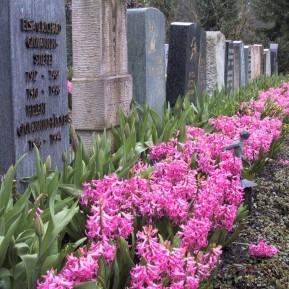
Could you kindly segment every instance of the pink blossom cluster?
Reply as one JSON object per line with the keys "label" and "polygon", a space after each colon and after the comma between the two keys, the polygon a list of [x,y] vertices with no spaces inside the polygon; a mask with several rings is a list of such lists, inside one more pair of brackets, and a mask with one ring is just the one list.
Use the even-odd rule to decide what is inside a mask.
{"label": "pink blossom cluster", "polygon": [[216,265],[221,254],[221,246],[215,247],[208,253],[201,252],[195,257],[190,254],[185,247],[181,248],[171,248],[170,242],[160,243],[156,236],[157,230],[152,228],[152,226],[143,227],[143,230],[137,234],[138,239],[137,248],[139,257],[141,260],[140,264],[136,265],[131,271],[131,285],[130,289],[157,288],[164,289],[185,289],[196,289],[204,279],[210,276],[211,271]]}
{"label": "pink blossom cluster", "polygon": [[68,80],[67,83],[67,87],[68,93],[70,93],[71,95],[72,91],[72,85],[71,81]]}
{"label": "pink blossom cluster", "polygon": [[71,254],[67,257],[67,261],[64,267],[58,275],[53,268],[49,271],[42,277],[45,279],[43,283],[38,281],[38,289],[72,289],[74,285],[79,284],[83,282],[96,280],[99,268],[98,263],[99,258],[103,255],[108,265],[115,257],[115,253],[116,249],[115,245],[110,245],[108,242],[102,241],[103,242],[93,243],[89,249],[85,247],[78,250],[79,257],[77,257]]}
{"label": "pink blossom cluster", "polygon": [[[241,104],[241,112],[232,117],[220,116],[216,119],[210,119],[210,123],[219,133],[206,133],[203,129],[186,126],[187,140],[182,143],[175,139],[150,147],[149,158],[154,167],[148,177],[142,177],[142,172],[151,167],[139,161],[131,170],[133,177],[127,180],[119,180],[115,174],[84,184],[84,191],[80,202],[90,210],[86,226],[86,233],[92,244],[89,248],[83,247],[78,257],[72,255],[68,256],[66,265],[57,276],[53,270],[48,272],[43,283],[38,283],[38,288],[71,288],[76,284],[97,278],[99,257],[103,256],[108,264],[115,258],[116,240],[121,237],[127,239],[134,231],[134,219],[145,217],[146,225],[141,232],[137,233],[137,251],[140,261],[131,271],[131,289],[152,288],[197,288],[204,279],[208,278],[212,269],[216,266],[218,258],[221,253],[220,247],[208,249],[209,234],[218,228],[232,231],[238,208],[243,198],[243,190],[240,186],[242,167],[242,160],[234,157],[232,150],[223,152],[221,148],[239,138],[240,131],[247,129],[250,133],[250,137],[244,144],[244,156],[250,161],[258,159],[261,147],[267,153],[273,141],[279,138],[282,131],[282,118],[276,113],[283,108],[283,114],[289,115],[288,94],[289,82],[280,88],[261,93],[259,100]],[[171,223],[178,231],[175,238],[179,238],[178,245],[173,246],[167,241],[160,243],[157,237],[157,221],[161,219]],[[275,254],[277,249],[262,241],[256,246],[250,245],[250,254],[261,256]],[[263,116],[269,101],[272,109],[269,115]]]}
{"label": "pink blossom cluster", "polygon": [[249,245],[249,253],[251,256],[266,257],[270,257],[278,253],[278,249],[274,246],[273,245],[269,245],[263,240],[256,245],[252,245],[254,244]]}
{"label": "pink blossom cluster", "polygon": [[262,148],[266,154],[270,149],[270,147],[273,141],[278,139],[280,137],[282,130],[282,122],[280,119],[268,116],[264,118],[261,118],[261,113],[258,111],[254,111],[249,115],[244,115],[239,113],[231,117],[225,116],[220,115],[217,119],[210,119],[209,122],[216,130],[220,130],[224,134],[230,137],[235,140],[239,138],[239,133],[244,130],[248,130],[250,133],[250,137],[247,141],[247,145],[245,146],[243,154],[248,160],[252,161],[258,159],[259,153]]}

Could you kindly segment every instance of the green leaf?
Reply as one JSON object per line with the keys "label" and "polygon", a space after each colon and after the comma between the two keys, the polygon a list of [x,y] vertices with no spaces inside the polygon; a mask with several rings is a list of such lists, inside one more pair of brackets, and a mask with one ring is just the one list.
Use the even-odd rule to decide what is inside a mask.
{"label": "green leaf", "polygon": [[25,266],[27,278],[28,285],[28,289],[31,289],[32,287],[32,277],[34,273],[37,261],[37,254],[32,254],[34,255],[22,255],[20,256]]}
{"label": "green leaf", "polygon": [[8,230],[6,234],[2,240],[0,238],[0,268],[1,268],[4,262],[4,261],[8,247],[9,247],[10,243],[15,231],[17,230],[19,223],[21,219],[21,216],[19,216],[12,224]]}
{"label": "green leaf", "polygon": [[17,170],[20,164],[26,156],[27,155],[24,155],[17,161],[14,167],[12,166],[9,168],[7,173],[6,174],[5,178],[2,183],[0,191],[0,212],[4,207],[4,211],[6,211],[9,201],[11,200],[12,194],[13,181],[15,177],[16,170]]}
{"label": "green leaf", "polygon": [[[1,279],[8,276],[12,276],[11,271],[6,268],[1,268],[0,271],[0,279]],[[1,289],[1,285],[0,287]]]}
{"label": "green leaf", "polygon": [[92,281],[88,281],[88,282],[81,283],[74,286],[73,289],[101,289],[102,287],[98,285],[97,284],[97,283]]}

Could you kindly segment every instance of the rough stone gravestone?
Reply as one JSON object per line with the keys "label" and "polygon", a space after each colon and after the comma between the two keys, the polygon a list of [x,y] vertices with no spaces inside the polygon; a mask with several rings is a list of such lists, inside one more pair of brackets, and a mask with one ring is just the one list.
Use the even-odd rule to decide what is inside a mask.
{"label": "rough stone gravestone", "polygon": [[207,41],[207,45],[206,49],[207,53],[207,65],[206,69],[207,75],[206,74],[207,88],[208,95],[212,95],[215,89],[218,88],[220,91],[224,87],[225,77],[224,75],[225,71],[225,60],[226,40],[224,35],[220,32],[214,32],[208,31],[206,33]]}
{"label": "rough stone gravestone", "polygon": [[28,154],[17,171],[17,177],[29,176],[35,173],[35,160],[34,145],[38,147],[43,162],[49,154],[52,159],[52,164],[61,167],[61,155],[69,146],[69,125],[66,66],[65,19],[65,6],[62,0],[49,1],[41,0],[35,1],[31,0],[19,1],[1,0],[0,5],[0,17],[1,21],[0,38],[0,49],[1,53],[0,64],[2,72],[0,76],[0,163],[0,173],[2,177],[11,164],[16,162],[23,154]]}
{"label": "rough stone gravestone", "polygon": [[251,49],[251,77],[253,80],[261,76],[262,63],[263,47],[262,45],[258,45],[254,44]]}
{"label": "rough stone gravestone", "polygon": [[[168,61],[167,81],[166,88],[166,98],[173,107],[179,95],[182,97],[188,94],[191,100],[195,101],[197,95],[200,97],[199,93],[204,85],[205,80],[206,50],[206,43],[205,39],[206,35],[205,31],[200,28],[197,24],[186,22],[173,22],[170,27],[170,37]],[[199,77],[202,77],[202,84],[199,84]],[[201,65],[201,70],[198,69]]]}
{"label": "rough stone gravestone", "polygon": [[206,76],[207,78],[207,71],[206,73],[207,67],[207,53],[206,48],[207,44],[206,35],[206,31],[201,28],[198,25],[197,30],[200,30],[200,41],[199,58],[198,73],[197,92],[198,97],[201,98],[203,93],[206,91],[207,81]]}
{"label": "rough stone gravestone", "polygon": [[225,67],[225,82],[226,92],[229,93],[233,90],[234,90],[234,45],[232,41],[231,40],[227,40],[226,42]]}
{"label": "rough stone gravestone", "polygon": [[244,46],[244,54],[245,70],[245,85],[249,85],[248,84],[250,80],[250,75],[249,73],[251,69],[251,64],[249,64],[249,58],[250,50],[250,46]]}
{"label": "rough stone gravestone", "polygon": [[239,62],[238,60],[239,66],[239,83],[240,87],[246,86],[244,85],[246,84],[245,77],[245,62],[244,49],[244,45],[242,41],[234,41],[234,46],[237,46],[238,52]]}
{"label": "rough stone gravestone", "polygon": [[128,70],[133,79],[133,98],[142,105],[147,105],[160,114],[162,114],[164,103],[166,99],[165,82],[165,53],[164,49],[165,45],[165,19],[163,14],[158,9],[152,8],[142,8],[138,9],[128,9]]}
{"label": "rough stone gravestone", "polygon": [[90,148],[92,141],[92,136],[94,132],[99,133],[105,129],[109,130],[111,126],[118,125],[117,114],[117,110],[122,109],[126,114],[129,110],[130,104],[132,97],[132,80],[128,72],[127,39],[127,13],[125,0],[114,1],[108,0],[78,0],[72,2],[73,63],[74,67],[73,86],[73,97],[72,120],[75,127],[82,138],[86,147]]}
{"label": "rough stone gravestone", "polygon": [[276,74],[278,74],[278,44],[271,43],[269,47],[269,48],[271,52],[271,75]]}

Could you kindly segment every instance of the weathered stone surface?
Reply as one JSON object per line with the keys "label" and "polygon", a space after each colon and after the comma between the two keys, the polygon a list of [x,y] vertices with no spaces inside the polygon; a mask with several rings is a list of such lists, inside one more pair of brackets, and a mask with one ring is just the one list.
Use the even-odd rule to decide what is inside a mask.
{"label": "weathered stone surface", "polygon": [[0,38],[0,49],[1,53],[0,64],[2,72],[0,76],[0,175],[0,180],[11,164],[16,162],[22,155],[27,154],[26,158],[20,166],[17,173],[17,177],[29,176],[35,173],[35,156],[33,145],[37,145],[43,162],[51,154],[52,165],[60,167],[62,163],[61,156],[64,150],[69,148],[69,125],[67,89],[66,61],[65,24],[64,2],[62,0],[48,1],[41,0],[35,1],[31,0],[19,1],[1,0],[0,5],[0,17],[1,21]]}
{"label": "weathered stone surface", "polygon": [[168,60],[169,45],[170,44],[165,44],[165,71],[167,75]]}
{"label": "weathered stone surface", "polygon": [[73,48],[73,62],[74,66],[73,89],[73,104],[72,117],[73,123],[76,129],[84,139],[85,146],[90,149],[91,141],[91,135],[95,132],[99,132],[110,127],[118,124],[116,114],[117,110],[121,109],[125,112],[129,111],[129,107],[132,96],[132,80],[128,72],[127,43],[127,18],[126,1],[122,0],[118,1],[100,0],[79,0],[72,2]]}
{"label": "weathered stone surface", "polygon": [[244,46],[244,54],[245,70],[245,85],[248,85],[251,79],[251,47],[249,46]]}
{"label": "weathered stone surface", "polygon": [[234,90],[236,90],[240,88],[240,69],[241,71],[240,64],[241,66],[240,59],[240,47],[234,43],[233,42],[234,48]]}
{"label": "weathered stone surface", "polygon": [[207,44],[206,35],[206,31],[199,27],[197,28],[197,32],[199,29],[200,33],[200,41],[199,58],[198,73],[197,92],[198,97],[201,98],[202,94],[206,91],[206,86],[207,78],[206,80],[207,75],[206,71],[207,67],[207,53],[206,48]]}
{"label": "weathered stone surface", "polygon": [[226,92],[229,93],[233,90],[234,90],[234,45],[232,41],[231,40],[227,40],[226,43],[225,62],[225,82]]}
{"label": "weathered stone surface", "polygon": [[207,91],[211,96],[217,87],[220,91],[224,87],[225,79],[225,60],[226,40],[224,35],[220,32],[214,32],[208,31],[206,33],[207,41],[207,45],[206,49],[207,53],[207,67],[206,71]]}
{"label": "weathered stone surface", "polygon": [[206,86],[206,32],[195,23],[179,22],[173,22],[170,27],[170,38],[168,62],[166,93],[166,98],[173,107],[178,96],[185,96],[187,93],[193,102],[197,95],[200,97],[201,92]]}
{"label": "weathered stone surface", "polygon": [[147,105],[160,114],[162,114],[164,103],[166,99],[165,92],[165,53],[164,49],[165,45],[165,19],[163,14],[158,9],[152,8],[143,8],[139,9],[128,9],[128,64],[129,74],[131,74],[133,79],[133,96],[136,101],[142,105]]}
{"label": "weathered stone surface", "polygon": [[260,76],[261,76],[262,66],[263,45],[256,45],[256,44],[252,46],[251,51],[251,75],[252,81]]}
{"label": "weathered stone surface", "polygon": [[269,47],[269,48],[271,52],[271,75],[276,74],[278,74],[278,44],[272,43],[271,43]]}
{"label": "weathered stone surface", "polygon": [[238,47],[239,65],[239,83],[240,87],[241,87],[245,86],[246,82],[245,77],[245,64],[244,47],[244,43],[241,41],[234,41],[234,45]]}
{"label": "weathered stone surface", "polygon": [[264,49],[264,58],[265,74],[267,76],[271,76],[271,53],[270,49]]}

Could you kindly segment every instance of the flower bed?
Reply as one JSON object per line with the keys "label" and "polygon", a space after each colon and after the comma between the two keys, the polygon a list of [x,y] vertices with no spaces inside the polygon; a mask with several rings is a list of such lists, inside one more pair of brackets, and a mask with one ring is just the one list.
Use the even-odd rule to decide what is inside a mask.
{"label": "flower bed", "polygon": [[245,142],[244,155],[251,163],[260,159],[260,151],[264,154],[269,153],[273,142],[278,140],[282,132],[282,122],[288,113],[289,102],[288,83],[284,83],[281,88],[273,89],[261,93],[259,100],[243,103],[238,114],[231,117],[221,116],[209,121],[216,131],[208,134],[202,128],[186,127],[187,139],[184,143],[177,140],[177,136],[166,143],[162,143],[150,148],[149,162],[145,164],[140,161],[131,170],[134,176],[127,180],[120,180],[114,174],[84,185],[84,192],[81,196],[82,205],[90,210],[87,222],[87,235],[90,241],[89,245],[79,250],[77,256],[69,255],[65,266],[57,276],[53,269],[44,276],[44,281],[39,283],[38,288],[69,288],[87,281],[95,281],[105,288],[181,288],[207,288],[221,253],[221,245],[225,244],[238,227],[236,222],[243,197],[243,190],[240,186],[242,167],[241,159],[234,157],[232,151],[223,152],[222,147],[239,138],[239,133],[243,130],[250,131],[250,138]]}

